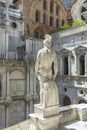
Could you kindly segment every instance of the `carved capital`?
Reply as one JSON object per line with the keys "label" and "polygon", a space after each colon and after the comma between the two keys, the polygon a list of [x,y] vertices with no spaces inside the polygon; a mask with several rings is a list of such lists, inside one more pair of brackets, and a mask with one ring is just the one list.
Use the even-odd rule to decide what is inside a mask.
{"label": "carved capital", "polygon": [[5,104],[7,106],[9,106],[12,102],[12,101],[11,97],[6,97]]}
{"label": "carved capital", "polygon": [[33,95],[27,94],[25,97],[25,102],[27,102],[27,103],[34,98]]}

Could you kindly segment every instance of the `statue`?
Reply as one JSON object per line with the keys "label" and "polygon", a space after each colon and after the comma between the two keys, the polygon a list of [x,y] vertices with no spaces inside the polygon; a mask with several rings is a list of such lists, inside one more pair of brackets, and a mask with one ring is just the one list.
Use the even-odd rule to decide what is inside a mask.
{"label": "statue", "polygon": [[56,86],[55,80],[57,73],[58,67],[57,56],[55,51],[51,48],[52,46],[52,37],[50,35],[46,35],[44,38],[46,39],[43,40],[44,48],[42,49],[38,52],[35,66],[35,72],[37,77],[39,81],[40,87],[40,105],[44,108],[51,106],[54,106],[59,104],[58,95],[57,84]]}

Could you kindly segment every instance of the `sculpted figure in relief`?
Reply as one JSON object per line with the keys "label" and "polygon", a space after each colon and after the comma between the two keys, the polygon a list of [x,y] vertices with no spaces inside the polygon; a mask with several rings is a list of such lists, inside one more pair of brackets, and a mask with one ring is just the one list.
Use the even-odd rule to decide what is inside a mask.
{"label": "sculpted figure in relief", "polygon": [[44,41],[43,40],[44,48],[42,49],[38,52],[35,66],[35,72],[40,84],[40,105],[44,108],[51,106],[54,106],[59,104],[58,95],[57,84],[56,86],[55,80],[57,73],[58,67],[57,56],[55,51],[51,48],[52,46],[52,37],[50,35],[46,35]]}

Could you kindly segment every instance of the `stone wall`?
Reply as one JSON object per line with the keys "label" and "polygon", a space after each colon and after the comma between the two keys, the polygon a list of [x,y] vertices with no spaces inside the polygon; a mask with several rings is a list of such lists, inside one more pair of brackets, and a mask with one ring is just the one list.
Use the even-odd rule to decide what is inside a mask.
{"label": "stone wall", "polygon": [[[25,33],[26,35],[34,37],[34,31],[38,32],[38,30],[42,30],[38,33],[41,33],[40,36],[41,34],[44,35],[48,33],[51,33],[49,34],[56,32],[57,29],[56,24],[56,19],[58,19],[58,25],[59,23],[58,27],[59,25],[58,29],[62,24],[62,20],[64,20],[64,24],[67,24],[67,15],[68,15],[66,10],[62,3],[59,1],[53,2],[53,13],[50,13],[50,2],[51,1],[47,0],[46,9],[47,10],[43,9],[43,0],[39,1],[41,0],[35,0],[37,1],[32,0],[28,1],[29,0],[23,0],[22,16],[24,21],[25,27]],[[35,19],[35,11],[38,10],[39,10],[40,14],[40,22],[36,22]],[[46,14],[46,24],[43,24],[43,14]],[[53,18],[53,24],[54,25],[50,26],[50,16],[54,17]],[[58,10],[58,15],[56,15],[56,6],[58,6],[59,12]]]}
{"label": "stone wall", "polygon": [[[60,107],[58,116],[60,117],[58,124],[59,126],[67,123],[72,122],[78,121],[80,121],[78,120],[83,121],[87,120],[87,115],[86,117],[87,111],[87,105],[85,104],[82,104],[78,105],[72,105],[65,107]],[[38,121],[37,116],[34,114],[33,114],[31,119],[29,119],[25,121],[15,125],[7,128],[2,130],[17,130],[18,129],[23,130],[21,129],[26,130],[39,130],[37,129],[39,124]],[[42,123],[41,121],[40,123]]]}
{"label": "stone wall", "polygon": [[[35,124],[36,124],[36,120],[31,121],[33,120],[31,119],[29,119],[20,123],[7,128],[6,130],[18,130],[16,129],[25,130],[37,130]],[[3,130],[5,130],[4,128]]]}
{"label": "stone wall", "polygon": [[39,97],[38,93],[39,88],[38,87],[40,86],[36,86],[36,77],[34,73],[34,66],[33,62],[30,66],[30,62],[29,64],[27,64],[24,62],[20,62],[20,63],[16,61],[15,62],[13,61],[6,63],[5,61],[5,65],[1,60],[0,65],[0,72],[1,78],[0,76],[1,82],[1,88],[0,105],[0,128],[8,127],[9,126],[15,124],[24,120],[28,118],[28,114],[33,112],[34,103],[39,103]]}
{"label": "stone wall", "polygon": [[[52,35],[54,43],[54,48],[56,51],[58,55],[58,73],[57,82],[59,90],[60,102],[60,106],[65,105],[64,103],[65,101],[67,106],[68,105],[75,103],[77,104],[83,102],[83,103],[87,103],[87,98],[86,100],[87,92],[86,86],[87,82],[87,72],[86,74],[87,66],[87,60],[86,56],[87,46],[87,24],[85,24],[78,27],[74,27],[70,29],[68,29],[64,31],[59,32]],[[84,74],[81,75],[80,72],[81,69],[80,58],[83,54],[84,58],[84,63],[85,61],[84,68]],[[68,74],[64,74],[64,58],[67,57],[68,61]],[[82,94],[79,92],[82,91]]]}

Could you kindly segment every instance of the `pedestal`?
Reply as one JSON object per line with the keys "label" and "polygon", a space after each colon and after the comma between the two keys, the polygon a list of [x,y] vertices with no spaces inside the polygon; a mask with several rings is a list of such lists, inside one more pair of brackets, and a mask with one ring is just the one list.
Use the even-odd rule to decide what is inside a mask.
{"label": "pedestal", "polygon": [[35,116],[36,118],[37,124],[36,122],[37,126],[36,128],[38,128],[35,130],[58,130],[58,127],[60,115],[59,117],[58,115],[46,118],[40,117],[34,114],[29,114],[29,116],[33,119]]}
{"label": "pedestal", "polygon": [[32,118],[30,119],[35,118],[36,118],[37,123],[37,127],[38,129],[36,130],[58,130],[59,118],[60,120],[61,115],[59,115],[59,106],[58,105],[56,106],[51,106],[46,108],[42,108],[40,104],[36,104],[38,105],[34,105],[34,114],[30,114],[28,115]]}
{"label": "pedestal", "polygon": [[37,116],[41,117],[46,118],[60,114],[59,113],[59,112],[58,109],[59,111],[59,106],[58,105],[56,106],[52,106],[44,108],[42,108],[40,104],[36,104],[38,105],[34,105],[34,112]]}

